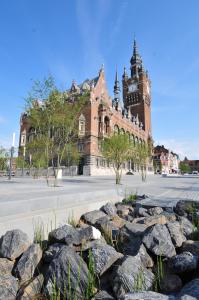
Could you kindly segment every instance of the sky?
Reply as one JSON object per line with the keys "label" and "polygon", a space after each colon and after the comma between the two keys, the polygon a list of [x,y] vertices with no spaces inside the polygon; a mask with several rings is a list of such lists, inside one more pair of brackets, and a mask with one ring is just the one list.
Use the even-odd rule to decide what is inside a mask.
{"label": "sky", "polygon": [[136,36],[139,51],[142,57],[145,67],[149,72],[152,83],[152,128],[153,138],[156,144],[163,144],[170,149],[178,153],[182,159],[185,155],[192,159],[199,159],[199,17],[199,0],[169,0],[165,1],[155,0],[25,0],[1,0],[0,8],[0,145],[10,148],[12,141],[12,133],[16,131],[16,147],[18,143],[20,116],[24,109],[26,99],[34,80],[42,79],[50,74],[54,76],[57,86],[64,90],[69,88],[73,79],[80,83],[87,78],[92,78],[97,75],[102,64],[104,64],[109,93],[112,97],[116,66],[121,80],[124,66],[130,71],[130,61],[134,36]]}

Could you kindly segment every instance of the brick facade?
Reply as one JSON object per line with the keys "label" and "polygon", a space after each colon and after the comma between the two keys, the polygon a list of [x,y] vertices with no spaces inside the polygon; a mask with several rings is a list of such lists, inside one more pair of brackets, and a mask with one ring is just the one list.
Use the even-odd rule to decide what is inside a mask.
{"label": "brick facade", "polygon": [[[131,59],[131,74],[129,78],[125,69],[122,79],[123,102],[120,96],[120,90],[119,81],[116,72],[116,77],[114,89],[114,99],[109,96],[106,83],[104,67],[101,68],[97,77],[92,80],[86,80],[80,86],[73,82],[70,90],[65,92],[73,95],[89,91],[90,97],[90,101],[82,112],[79,121],[79,132],[78,149],[81,154],[81,158],[79,166],[79,174],[92,175],[109,174],[113,173],[103,158],[100,151],[101,140],[105,137],[115,132],[128,133],[130,137],[135,142],[146,142],[152,138],[151,127],[151,96],[150,89],[151,83],[147,72],[144,70],[141,58],[138,53],[135,41],[134,46],[133,55]],[[20,146],[25,146],[31,128],[25,117],[22,116],[21,120],[20,137]],[[132,168],[128,162],[123,170],[126,171],[130,168]]]}

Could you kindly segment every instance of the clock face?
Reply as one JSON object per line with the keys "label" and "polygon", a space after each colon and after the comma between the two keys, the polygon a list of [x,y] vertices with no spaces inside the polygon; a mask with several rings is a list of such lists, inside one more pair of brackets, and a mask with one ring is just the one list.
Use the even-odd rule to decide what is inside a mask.
{"label": "clock face", "polygon": [[133,84],[130,84],[128,88],[129,92],[133,92],[137,90],[137,84],[135,83],[131,83]]}

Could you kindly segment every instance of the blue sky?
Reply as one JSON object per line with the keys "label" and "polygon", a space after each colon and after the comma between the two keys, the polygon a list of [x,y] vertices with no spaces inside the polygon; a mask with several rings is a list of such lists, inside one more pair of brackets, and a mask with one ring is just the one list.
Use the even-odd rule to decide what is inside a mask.
{"label": "blue sky", "polygon": [[30,89],[34,79],[41,79],[50,73],[56,78],[57,85],[63,89],[67,89],[71,84],[73,78],[79,83],[85,79],[95,77],[103,62],[105,66],[105,72],[110,95],[112,95],[116,64],[121,79],[124,65],[129,69],[130,65],[129,61],[132,54],[132,46],[134,34],[145,66],[149,71],[152,82],[152,118],[153,136],[156,143],[163,144],[182,155],[186,155],[190,158],[199,159],[199,92],[199,0],[169,0],[165,1],[155,0],[45,0],[2,0],[0,4],[0,121],[0,145],[10,146],[13,132],[19,133],[19,119],[24,107],[24,99]]}

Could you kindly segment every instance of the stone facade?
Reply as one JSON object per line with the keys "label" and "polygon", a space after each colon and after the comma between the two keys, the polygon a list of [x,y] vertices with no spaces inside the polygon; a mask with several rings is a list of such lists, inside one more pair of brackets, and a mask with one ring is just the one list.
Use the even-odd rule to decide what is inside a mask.
{"label": "stone facade", "polygon": [[[73,81],[72,86],[66,93],[72,96],[86,92],[89,92],[90,97],[90,101],[83,110],[79,118],[79,130],[78,147],[81,157],[78,169],[78,174],[91,175],[103,175],[112,174],[113,172],[109,165],[102,156],[100,149],[102,139],[114,133],[127,133],[132,140],[140,143],[152,140],[151,125],[151,94],[150,90],[151,84],[147,71],[144,70],[141,57],[138,52],[136,43],[134,40],[133,54],[130,61],[131,65],[130,69],[131,73],[129,77],[125,68],[122,80],[123,102],[120,96],[120,85],[116,71],[116,75],[114,89],[114,98],[110,98],[107,88],[104,67],[101,68],[97,77],[91,80],[85,80],[82,84],[78,85]],[[23,114],[21,118],[20,139],[20,147],[25,147],[27,139],[31,132],[31,128],[25,116]],[[124,173],[130,169],[134,170],[134,166],[128,161],[124,166]],[[148,170],[152,170],[150,166]]]}

